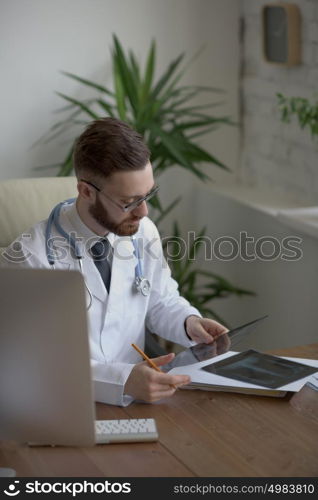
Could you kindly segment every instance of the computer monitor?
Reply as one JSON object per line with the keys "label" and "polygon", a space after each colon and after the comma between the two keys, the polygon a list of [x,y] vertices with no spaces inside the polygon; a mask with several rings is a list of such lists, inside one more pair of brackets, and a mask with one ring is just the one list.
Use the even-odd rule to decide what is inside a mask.
{"label": "computer monitor", "polygon": [[34,269],[0,268],[0,439],[47,445],[87,446],[95,444],[95,411],[90,363],[85,290],[83,276],[77,271]]}

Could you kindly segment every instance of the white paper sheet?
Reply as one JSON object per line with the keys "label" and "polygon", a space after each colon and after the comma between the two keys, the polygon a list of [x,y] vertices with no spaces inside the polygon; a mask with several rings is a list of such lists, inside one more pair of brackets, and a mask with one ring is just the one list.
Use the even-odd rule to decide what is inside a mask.
{"label": "white paper sheet", "polygon": [[[181,366],[175,368],[169,371],[170,374],[181,374],[190,375],[192,383],[202,383],[206,384],[242,388],[256,388],[268,390],[268,387],[247,383],[207,372],[200,369],[203,367],[222,360],[239,353],[232,351],[228,351],[228,352],[218,356],[216,358],[207,360],[189,365]],[[276,389],[270,389],[270,390],[298,392],[303,386],[312,376],[312,374],[310,375]],[[316,367],[318,373],[318,360],[303,358],[284,357],[278,356],[282,358],[311,366]]]}

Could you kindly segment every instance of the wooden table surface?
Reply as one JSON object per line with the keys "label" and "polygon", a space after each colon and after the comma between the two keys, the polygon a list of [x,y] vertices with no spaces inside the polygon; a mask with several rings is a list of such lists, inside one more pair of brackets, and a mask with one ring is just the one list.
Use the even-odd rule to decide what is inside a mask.
{"label": "wooden table surface", "polygon": [[[133,404],[125,408],[97,404],[97,419],[155,417],[159,433],[159,442],[100,445],[91,448],[35,447],[19,446],[14,443],[0,443],[0,466],[14,468],[20,477],[138,477],[142,476],[169,477],[312,477],[318,476],[318,421],[304,415],[293,409],[289,403],[290,395],[283,398],[275,398],[206,391],[185,391],[179,390],[173,397],[155,404]],[[318,359],[318,344],[304,346],[275,351],[275,354],[313,358]]]}

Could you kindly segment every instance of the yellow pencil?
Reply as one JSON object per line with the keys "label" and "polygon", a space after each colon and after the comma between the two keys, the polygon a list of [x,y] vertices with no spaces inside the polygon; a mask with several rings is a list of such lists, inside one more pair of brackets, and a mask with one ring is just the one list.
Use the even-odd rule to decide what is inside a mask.
{"label": "yellow pencil", "polygon": [[[141,355],[148,364],[158,372],[162,373],[162,372],[158,366],[141,350],[138,346],[133,343],[132,342],[132,347]],[[171,386],[175,389],[177,389],[178,388],[174,385]]]}

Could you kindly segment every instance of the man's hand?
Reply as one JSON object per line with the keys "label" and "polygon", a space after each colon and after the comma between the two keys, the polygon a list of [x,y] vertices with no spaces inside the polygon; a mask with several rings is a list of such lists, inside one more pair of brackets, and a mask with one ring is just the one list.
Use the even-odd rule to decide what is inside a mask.
{"label": "man's hand", "polygon": [[[190,383],[190,377],[185,375],[170,375],[167,373],[161,373],[152,368],[146,362],[142,362],[135,365],[130,374],[126,382],[124,389],[124,393],[131,396],[135,399],[142,400],[150,403],[173,395],[177,387],[183,385]],[[174,358],[174,353],[170,353],[170,354],[151,359],[159,367],[168,363]]]}
{"label": "man's hand", "polygon": [[201,318],[197,316],[192,315],[187,318],[185,323],[187,335],[194,341],[198,343],[204,343],[208,344],[213,342],[217,338],[224,333],[229,330],[224,326],[214,320],[206,318]]}

